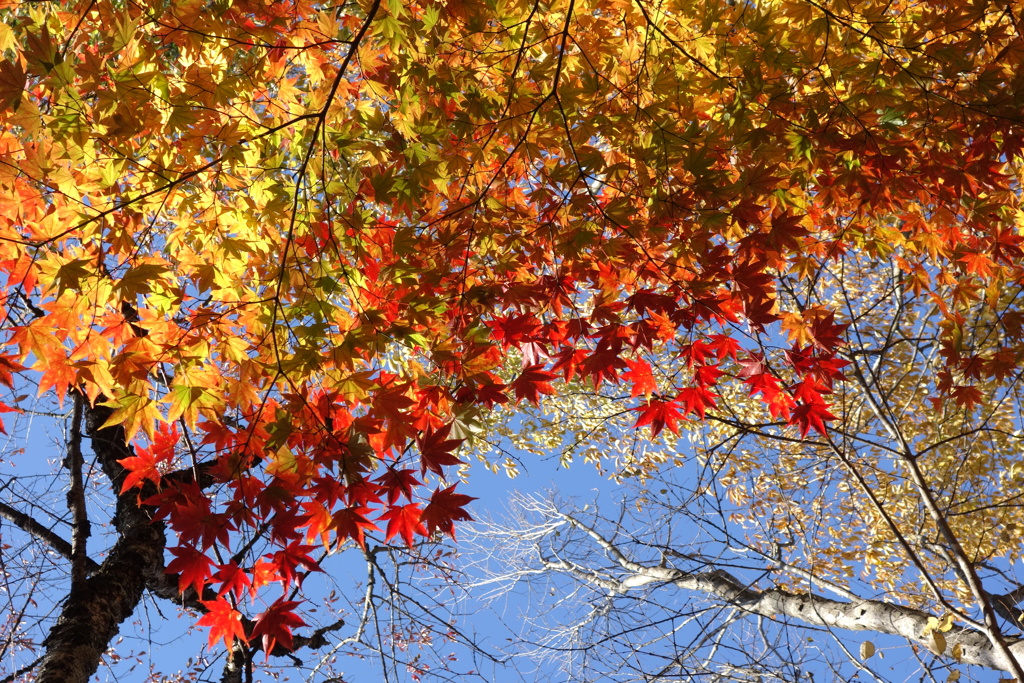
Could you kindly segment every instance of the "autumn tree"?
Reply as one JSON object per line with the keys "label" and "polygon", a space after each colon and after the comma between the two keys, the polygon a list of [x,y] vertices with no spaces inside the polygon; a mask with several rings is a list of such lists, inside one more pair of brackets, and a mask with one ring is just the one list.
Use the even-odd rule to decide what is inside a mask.
{"label": "autumn tree", "polygon": [[[954,526],[942,495],[957,477],[931,473],[928,458],[967,443],[960,430],[930,442],[887,412],[863,358],[844,349],[860,323],[836,293],[850,290],[890,312],[895,324],[927,327],[917,348],[942,360],[921,378],[912,423],[970,423],[1013,403],[1021,341],[1016,293],[1021,277],[1018,165],[1022,142],[1019,8],[1012,5],[883,2],[820,4],[809,0],[709,3],[602,0],[398,2],[224,1],[0,3],[0,267],[3,272],[2,410],[25,411],[35,393],[48,411],[68,414],[68,449],[55,476],[68,490],[65,523],[55,528],[5,476],[5,518],[67,560],[65,589],[41,643],[7,631],[41,658],[17,665],[39,680],[84,681],[145,594],[196,607],[213,647],[228,650],[226,675],[237,678],[257,660],[330,642],[332,620],[313,628],[302,600],[325,555],[382,541],[404,544],[455,532],[471,499],[454,475],[498,409],[618,386],[636,440],[680,431],[693,419],[748,433],[753,412],[724,413],[736,392],[756,395],[774,436],[834,449],[832,462],[863,475],[855,496],[883,496],[874,514],[909,558],[902,517],[920,504],[962,576],[930,587],[961,619],[973,618],[1007,668],[1024,681],[979,575],[977,542]],[[875,425],[897,442],[896,467],[869,471],[835,425],[877,414]],[[901,295],[884,297],[834,271],[857,259],[891,266],[891,288],[934,303],[934,311],[901,318]],[[734,449],[718,468],[724,484],[761,466]],[[967,460],[996,481],[1015,472],[1008,454]],[[851,377],[866,385],[859,413],[843,404]],[[759,491],[741,504],[754,516],[774,499]],[[882,513],[897,494],[907,496],[907,511]],[[108,543],[88,542],[104,521],[110,524]],[[10,453],[12,468],[35,457]]]}
{"label": "autumn tree", "polygon": [[[466,558],[483,558],[470,595],[499,604],[518,645],[509,652],[562,667],[572,680],[806,680],[823,674],[838,679],[905,680],[917,670],[934,680],[996,680],[995,671],[1013,672],[1024,654],[1020,522],[1022,411],[1017,355],[1006,348],[1020,336],[1019,282],[978,297],[966,297],[954,339],[943,309],[961,298],[956,281],[917,292],[906,284],[896,260],[852,252],[820,262],[815,279],[782,278],[779,298],[802,302],[804,312],[826,309],[850,322],[836,334],[844,379],[831,387],[828,428],[801,435],[758,396],[766,390],[748,360],[728,361],[722,369],[744,382],[723,390],[704,421],[680,424],[680,437],[629,442],[633,415],[623,412],[621,391],[553,399],[533,416],[533,434],[546,434],[543,423],[555,421],[579,435],[574,447],[581,453],[614,442],[619,471],[633,475],[629,492],[574,502],[520,496],[513,516],[479,525]],[[750,353],[766,369],[790,353],[822,343],[806,323],[780,325],[786,334]],[[519,615],[503,603],[505,591],[531,586],[530,611]],[[673,354],[657,355],[657,379],[686,371],[686,361]],[[565,448],[534,437],[522,446],[565,456]]]}

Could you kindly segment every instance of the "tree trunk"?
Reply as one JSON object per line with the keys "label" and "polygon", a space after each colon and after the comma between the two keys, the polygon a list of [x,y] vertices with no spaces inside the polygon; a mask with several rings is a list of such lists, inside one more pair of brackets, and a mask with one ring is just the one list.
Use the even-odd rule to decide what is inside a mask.
{"label": "tree trunk", "polygon": [[[118,496],[115,523],[118,539],[100,568],[86,580],[81,588],[72,591],[62,605],[60,616],[44,642],[46,650],[40,662],[36,681],[40,683],[86,683],[99,666],[101,657],[117,634],[121,623],[134,612],[148,583],[163,573],[165,537],[162,524],[151,522],[147,509],[137,504],[137,492],[131,491]],[[117,461],[135,454],[126,443],[123,429],[119,426],[100,428],[111,414],[110,409],[102,407],[85,407],[86,426],[97,461],[110,480],[113,491],[120,491],[125,472]]]}

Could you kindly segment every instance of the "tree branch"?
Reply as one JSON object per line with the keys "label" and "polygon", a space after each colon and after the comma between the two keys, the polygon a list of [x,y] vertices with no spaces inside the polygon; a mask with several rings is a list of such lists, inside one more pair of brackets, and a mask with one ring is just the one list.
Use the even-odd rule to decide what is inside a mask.
{"label": "tree branch", "polygon": [[71,592],[75,593],[82,588],[87,577],[87,540],[91,534],[90,524],[87,511],[83,478],[83,470],[84,460],[81,449],[82,436],[81,427],[85,397],[76,390],[73,394],[74,405],[68,441],[68,453],[66,463],[70,473],[70,488],[67,495],[67,503],[72,516],[71,567]]}
{"label": "tree branch", "polygon": [[[585,532],[599,544],[626,573],[624,579],[582,570],[569,563],[541,559],[550,569],[566,573],[581,581],[621,594],[655,585],[670,586],[714,596],[749,613],[775,619],[784,616],[800,620],[807,624],[858,631],[868,631],[899,636],[927,648],[931,648],[931,640],[924,635],[932,615],[925,611],[876,600],[837,601],[813,593],[796,594],[777,588],[757,590],[721,568],[705,572],[690,572],[670,566],[651,566],[631,561],[617,546],[606,539],[592,527],[569,515],[562,515],[574,526]],[[1000,670],[1009,670],[1004,653],[995,647],[988,635],[981,630],[954,625],[944,636],[950,649],[959,644],[962,650],[961,662]],[[1016,657],[1024,656],[1024,639],[1005,638],[1005,647]]]}
{"label": "tree branch", "polygon": [[[31,516],[0,501],[0,516],[16,525],[20,529],[44,542],[62,556],[68,559],[72,559],[72,544]],[[85,562],[86,574],[92,574],[101,566],[90,558],[86,557]]]}

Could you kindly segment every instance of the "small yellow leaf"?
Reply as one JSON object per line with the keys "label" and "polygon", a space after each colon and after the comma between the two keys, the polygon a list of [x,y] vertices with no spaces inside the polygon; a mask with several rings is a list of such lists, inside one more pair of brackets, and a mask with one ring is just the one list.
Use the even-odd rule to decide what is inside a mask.
{"label": "small yellow leaf", "polygon": [[953,622],[953,614],[946,614],[941,619],[934,617],[928,617],[927,624],[924,631],[926,635],[934,631],[948,632],[952,628]]}
{"label": "small yellow leaf", "polygon": [[955,643],[951,651],[951,656],[958,662],[962,661],[963,653],[963,647],[961,643]]}
{"label": "small yellow leaf", "polygon": [[947,644],[945,638],[940,631],[933,631],[929,634],[930,638],[929,648],[937,655],[941,655],[945,652]]}
{"label": "small yellow leaf", "polygon": [[954,683],[960,679],[961,672],[957,670],[952,670],[949,674],[947,678],[947,683]]}
{"label": "small yellow leaf", "polygon": [[7,50],[9,48],[17,48],[17,39],[11,26],[6,23],[0,22],[0,52]]}
{"label": "small yellow leaf", "polygon": [[875,652],[875,647],[871,641],[863,641],[860,646],[860,655],[862,660],[866,660],[870,658]]}

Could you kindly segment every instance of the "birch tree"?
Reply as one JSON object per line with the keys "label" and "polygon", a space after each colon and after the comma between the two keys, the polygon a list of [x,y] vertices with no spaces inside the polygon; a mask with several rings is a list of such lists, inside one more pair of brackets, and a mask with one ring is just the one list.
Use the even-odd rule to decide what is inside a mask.
{"label": "birch tree", "polygon": [[[684,438],[647,441],[639,448],[628,436],[635,414],[621,410],[622,396],[613,390],[571,400],[552,399],[522,442],[537,451],[569,459],[562,442],[544,442],[545,425],[570,429],[576,452],[587,455],[612,442],[602,462],[630,491],[603,495],[591,505],[536,498],[518,499],[514,518],[476,527],[482,549],[493,546],[479,589],[492,598],[522,583],[532,585],[541,604],[531,604],[522,641],[533,656],[558,659],[579,680],[603,678],[686,680],[697,675],[724,680],[794,680],[823,670],[843,679],[857,675],[892,681],[907,675],[907,660],[939,680],[990,679],[997,670],[1012,678],[1023,651],[1020,502],[1022,459],[1020,371],[1016,353],[1005,350],[1020,335],[1017,284],[966,298],[971,304],[953,324],[942,312],[965,294],[955,282],[936,293],[917,292],[899,271],[899,246],[887,254],[850,253],[822,260],[811,279],[786,278],[783,292],[806,313],[782,321],[776,344],[764,344],[730,369],[744,384],[727,393],[703,423],[687,423]],[[751,397],[766,390],[757,378],[779,356],[815,346],[812,320],[825,306],[842,311],[844,326],[839,344],[843,378],[831,385],[830,427],[824,433],[795,433],[765,402]],[[675,350],[650,359],[665,375],[687,372],[687,360]]]}

